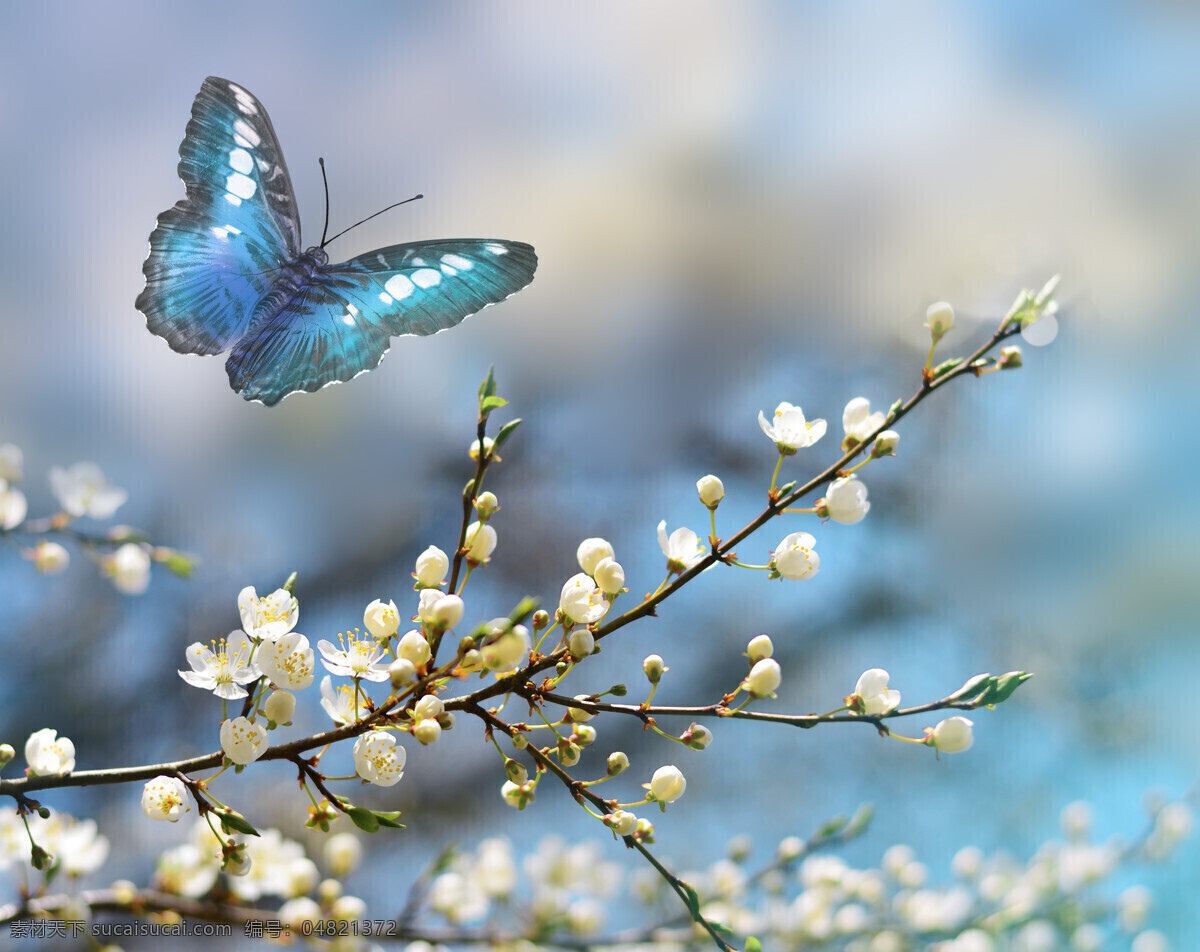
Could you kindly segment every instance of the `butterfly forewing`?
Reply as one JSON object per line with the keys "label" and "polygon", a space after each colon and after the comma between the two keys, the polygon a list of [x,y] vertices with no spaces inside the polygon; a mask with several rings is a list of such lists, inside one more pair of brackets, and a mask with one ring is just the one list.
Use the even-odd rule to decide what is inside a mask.
{"label": "butterfly forewing", "polygon": [[162,214],[150,239],[151,251],[143,267],[147,284],[137,301],[150,329],[180,352],[210,354],[222,351],[246,332],[256,304],[271,287],[275,270],[298,255],[300,235],[295,200],[283,155],[266,111],[254,96],[232,82],[209,76],[196,98],[180,152],[179,174],[186,187],[187,197]]}
{"label": "butterfly forewing", "polygon": [[231,386],[245,397],[271,406],[292,391],[313,391],[330,383],[348,380],[376,366],[388,349],[391,337],[405,334],[428,335],[455,325],[468,315],[506,298],[531,282],[538,261],[531,246],[517,241],[460,239],[391,246],[319,269],[313,281],[298,292],[285,308],[255,327],[235,345],[226,364]]}

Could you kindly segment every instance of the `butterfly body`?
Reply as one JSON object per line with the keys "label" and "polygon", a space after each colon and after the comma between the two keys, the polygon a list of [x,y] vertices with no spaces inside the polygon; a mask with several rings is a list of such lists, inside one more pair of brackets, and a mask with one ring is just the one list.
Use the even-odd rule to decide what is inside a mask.
{"label": "butterfly body", "polygon": [[198,93],[180,151],[179,173],[188,196],[159,216],[143,271],[147,284],[135,303],[146,317],[148,328],[181,353],[215,354],[230,350],[226,368],[231,387],[245,398],[273,405],[291,392],[312,390],[350,379],[378,365],[395,335],[428,335],[458,324],[463,318],[520,290],[532,280],[538,259],[526,243],[491,239],[452,239],[388,246],[333,265],[320,245],[301,252],[299,215],[283,155],[265,109],[248,91],[228,81],[209,76]]}

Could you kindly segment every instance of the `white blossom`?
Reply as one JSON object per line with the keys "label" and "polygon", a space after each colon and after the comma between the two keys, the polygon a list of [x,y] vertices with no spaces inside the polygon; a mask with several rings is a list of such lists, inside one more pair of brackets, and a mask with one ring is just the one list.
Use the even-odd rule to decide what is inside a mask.
{"label": "white blossom", "polygon": [[481,523],[477,521],[469,524],[465,537],[465,546],[468,560],[479,564],[488,561],[497,544],[498,539],[496,531],[491,525]]}
{"label": "white blossom", "polygon": [[268,735],[265,726],[249,721],[244,715],[235,718],[223,720],[220,726],[220,743],[223,751],[234,764],[247,764],[257,759],[268,747]]}
{"label": "white blossom", "polygon": [[578,573],[570,578],[563,586],[560,597],[560,610],[572,621],[578,624],[589,625],[601,619],[608,609],[608,603],[598,589],[595,582],[588,574]]}
{"label": "white blossom", "polygon": [[873,668],[864,672],[857,681],[853,694],[861,699],[862,713],[873,716],[891,712],[899,706],[901,696],[899,692],[888,688],[889,674],[885,669]]}
{"label": "white blossom", "polygon": [[126,594],[141,594],[148,587],[150,575],[151,559],[143,546],[135,543],[125,543],[103,559],[103,569],[118,590]]}
{"label": "white blossom", "polygon": [[96,519],[108,519],[128,498],[127,492],[112,485],[97,465],[91,462],[80,462],[67,469],[59,467],[50,467],[49,475],[52,491],[64,511],[75,517],[86,516]]}
{"label": "white blossom", "polygon": [[814,551],[815,541],[813,536],[805,532],[794,532],[785,537],[775,549],[771,562],[773,567],[783,578],[791,580],[807,580],[818,572],[820,563],[819,555]]}
{"label": "white blossom", "polygon": [[396,647],[396,657],[410,661],[415,668],[421,668],[428,662],[431,656],[430,646],[424,635],[418,630],[414,629],[409,631],[401,638]]}
{"label": "white blossom", "polygon": [[600,590],[609,595],[615,595],[621,592],[624,586],[626,577],[623,567],[611,557],[606,557],[597,564],[593,575]]}
{"label": "white blossom", "polygon": [[14,528],[24,521],[28,510],[26,498],[19,488],[10,485],[8,481],[0,478],[0,529],[7,530]]}
{"label": "white blossom", "polygon": [[394,601],[383,602],[379,599],[375,599],[367,607],[364,612],[364,625],[373,637],[382,641],[386,641],[397,632],[399,625],[399,615]]}
{"label": "white blossom", "polygon": [[573,630],[567,637],[566,643],[569,653],[574,660],[579,661],[591,654],[595,647],[595,638],[587,628],[580,627]]}
{"label": "white blossom", "polygon": [[312,684],[315,676],[315,657],[306,636],[296,632],[292,632],[273,642],[265,640],[259,648],[255,659],[261,671],[279,688],[293,691],[305,689]]}
{"label": "white blossom", "polygon": [[480,649],[483,664],[490,672],[501,673],[512,671],[527,659],[530,646],[530,636],[527,628],[522,625],[512,625],[505,630],[510,624],[506,617],[491,622],[501,634],[489,636],[493,640],[486,640]]}
{"label": "white blossom", "polygon": [[[42,540],[34,548],[32,558],[36,569],[43,574],[58,574],[66,569],[70,560],[69,551],[57,542]],[[0,503],[0,509],[4,508]]]}
{"label": "white blossom", "polygon": [[935,343],[955,326],[955,314],[951,305],[943,300],[928,306],[925,326],[930,329],[932,338]]}
{"label": "white blossom", "polygon": [[667,560],[668,572],[681,573],[692,567],[704,557],[706,550],[695,532],[687,528],[678,528],[668,536],[666,530],[666,520],[658,523],[657,534],[660,547]]}
{"label": "white blossom", "polygon": [[[867,487],[854,476],[847,476],[833,480],[828,487],[824,501],[824,508],[829,517],[840,523],[847,524],[854,524],[862,520],[870,509],[870,504],[867,500]],[[818,507],[818,513],[822,515],[827,514]]]}
{"label": "white blossom", "polygon": [[55,729],[45,728],[32,733],[26,742],[24,751],[30,775],[49,776],[63,776],[73,771],[75,767],[75,748],[73,742],[67,737],[58,737]]}
{"label": "white blossom", "polygon": [[13,444],[0,444],[0,479],[8,483],[20,482],[23,478],[23,454],[20,448]]}
{"label": "white blossom", "polygon": [[192,670],[178,672],[187,683],[212,692],[223,699],[233,699],[245,697],[248,692],[241,686],[259,679],[260,671],[250,660],[253,646],[245,632],[238,630],[230,633],[228,637],[206,646],[199,642],[194,643],[187,649],[187,658]]}
{"label": "white blossom", "polygon": [[406,759],[405,749],[397,745],[395,736],[389,731],[373,730],[365,733],[356,740],[353,751],[357,774],[368,782],[381,786],[392,786],[401,779]]}
{"label": "white blossom", "polygon": [[369,710],[367,697],[360,687],[356,688],[354,683],[340,684],[335,690],[330,676],[326,674],[321,683],[321,706],[336,724],[343,725],[355,723],[367,714]]}
{"label": "white blossom", "polygon": [[800,407],[782,401],[777,407],[769,424],[761,410],[758,417],[761,430],[776,444],[781,453],[789,455],[799,449],[812,445],[826,433],[826,422],[822,419],[807,421]]}
{"label": "white blossom", "polygon": [[351,633],[345,642],[339,634],[340,647],[325,639],[318,641],[318,649],[322,656],[322,663],[331,674],[359,678],[374,682],[381,682],[389,679],[388,662],[380,661],[384,654],[384,650],[374,638],[363,638]]}
{"label": "white blossom", "polygon": [[293,630],[298,621],[298,601],[287,591],[281,588],[260,598],[252,585],[241,589],[237,599],[243,630],[254,640],[274,641]]}
{"label": "white blossom", "polygon": [[264,704],[264,713],[268,719],[276,724],[285,724],[291,721],[296,705],[296,696],[289,691],[277,689],[271,692]]}
{"label": "white blossom", "polygon": [[190,809],[186,796],[186,787],[180,778],[159,775],[144,785],[141,803],[144,814],[151,820],[177,822],[185,811]]}
{"label": "white blossom", "polygon": [[846,438],[856,444],[862,444],[876,430],[884,424],[886,416],[881,410],[874,413],[870,412],[870,403],[866,398],[856,397],[849,401],[844,409],[842,421],[844,433]]}
{"label": "white blossom", "polygon": [[773,644],[771,638],[765,634],[760,634],[751,639],[747,646],[747,651],[746,653],[752,664],[773,655]]}
{"label": "white blossom", "polygon": [[708,509],[716,509],[725,496],[725,490],[722,482],[717,476],[710,474],[702,477],[696,483],[699,499]]}

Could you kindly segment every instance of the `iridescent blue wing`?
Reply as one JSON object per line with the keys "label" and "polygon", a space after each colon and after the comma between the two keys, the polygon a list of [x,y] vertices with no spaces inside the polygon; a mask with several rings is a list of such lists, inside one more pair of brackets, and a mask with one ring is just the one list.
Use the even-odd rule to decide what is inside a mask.
{"label": "iridescent blue wing", "polygon": [[295,391],[313,391],[335,382],[346,381],[378,365],[389,346],[391,337],[405,334],[428,335],[456,325],[467,316],[520,290],[532,280],[538,262],[531,245],[512,241],[464,239],[393,246],[370,252],[340,264],[322,266],[282,309],[264,319],[233,347],[226,364],[231,386],[247,400],[257,400],[269,406]]}
{"label": "iridescent blue wing", "polygon": [[255,306],[271,286],[275,269],[299,255],[300,231],[296,203],[282,152],[266,111],[259,101],[242,87],[223,79],[208,77],[197,95],[180,149],[179,174],[185,185],[187,197],[160,215],[150,239],[150,253],[142,268],[147,282],[135,304],[146,317],[148,328],[180,353],[219,354],[245,333]]}

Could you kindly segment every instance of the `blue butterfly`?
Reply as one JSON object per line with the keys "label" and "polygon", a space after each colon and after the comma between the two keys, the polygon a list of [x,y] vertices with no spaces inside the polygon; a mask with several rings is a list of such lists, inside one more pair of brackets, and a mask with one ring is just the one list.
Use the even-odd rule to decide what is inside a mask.
{"label": "blue butterfly", "polygon": [[272,406],[294,391],[310,391],[357,376],[379,365],[394,335],[428,335],[453,326],[481,308],[500,302],[531,282],[538,262],[532,246],[521,242],[484,239],[443,240],[388,246],[330,266],[323,245],[301,251],[299,214],[282,152],[264,106],[245,89],[224,79],[209,76],[196,97],[180,151],[179,171],[187,196],[158,217],[143,270],[147,284],[135,302],[151,330],[179,353],[216,354],[232,347],[226,366],[231,387],[245,398]]}

